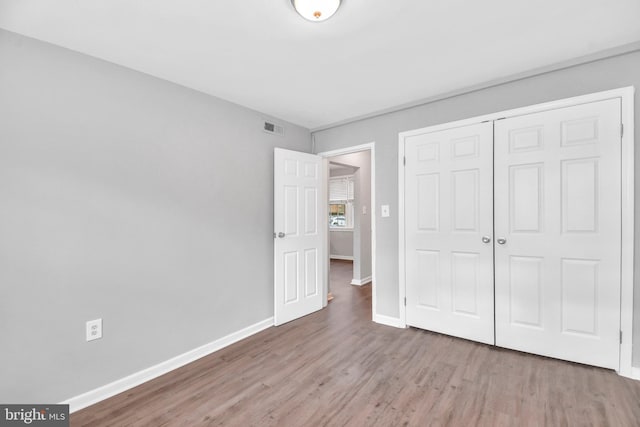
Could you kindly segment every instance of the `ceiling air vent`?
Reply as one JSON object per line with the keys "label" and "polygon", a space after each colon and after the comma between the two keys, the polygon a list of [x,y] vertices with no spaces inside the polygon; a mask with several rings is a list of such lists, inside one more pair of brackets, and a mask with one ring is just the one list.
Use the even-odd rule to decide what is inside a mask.
{"label": "ceiling air vent", "polygon": [[284,136],[284,127],[281,125],[276,124],[272,122],[264,120],[263,125],[263,130],[264,132],[277,135]]}

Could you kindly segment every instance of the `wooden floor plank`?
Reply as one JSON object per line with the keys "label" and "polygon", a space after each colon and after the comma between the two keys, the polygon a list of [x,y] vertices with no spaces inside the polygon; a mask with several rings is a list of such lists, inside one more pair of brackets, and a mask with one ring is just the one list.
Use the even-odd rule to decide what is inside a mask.
{"label": "wooden floor plank", "polygon": [[70,421],[73,426],[348,426],[640,426],[640,382],[622,378],[612,371],[521,353],[416,329],[401,330],[371,322],[371,286],[350,286],[351,262],[331,261],[331,288],[334,298],[326,309],[276,328],[271,328],[147,383],[73,414]]}

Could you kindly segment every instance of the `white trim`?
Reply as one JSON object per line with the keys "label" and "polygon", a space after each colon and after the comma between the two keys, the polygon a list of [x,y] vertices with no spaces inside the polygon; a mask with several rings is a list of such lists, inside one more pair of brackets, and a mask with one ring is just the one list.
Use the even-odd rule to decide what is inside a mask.
{"label": "white trim", "polygon": [[383,315],[375,314],[374,313],[373,321],[380,324],[393,327],[400,328],[405,328],[401,319]]}
{"label": "white trim", "polygon": [[563,99],[507,110],[455,121],[454,121],[398,133],[401,140],[407,137],[429,133],[471,125],[486,121],[493,121],[504,118],[508,118],[525,115],[567,107],[601,101],[609,99],[620,98],[624,99],[633,93],[634,89],[633,86],[605,91]]}
{"label": "white trim", "polygon": [[455,97],[526,79],[553,72],[571,68],[598,61],[635,52],[640,49],[640,41],[636,41],[631,43],[572,59],[500,78],[487,81],[478,84],[447,92],[438,94],[433,96],[379,110],[373,112],[326,124],[311,129],[312,133],[322,131],[357,122],[430,104]]}
{"label": "white trim", "polygon": [[351,284],[352,285],[358,286],[362,286],[372,282],[372,276],[370,276],[360,279],[352,279]]}
{"label": "white trim", "polygon": [[624,134],[621,142],[622,154],[621,174],[622,178],[621,229],[621,313],[620,325],[623,336],[623,342],[620,346],[620,359],[619,374],[628,377],[632,376],[633,324],[633,271],[634,247],[634,86],[589,94],[480,116],[403,132],[399,133],[398,161],[399,203],[399,311],[401,324],[406,326],[406,309],[403,302],[406,295],[405,263],[406,257],[405,249],[404,198],[405,183],[403,159],[405,154],[405,138],[419,134],[430,133],[504,118],[524,115],[610,99],[621,98],[621,119],[624,126]]}
{"label": "white trim", "polygon": [[371,193],[371,201],[370,214],[372,219],[371,222],[371,230],[372,236],[371,241],[372,246],[371,250],[372,254],[371,266],[372,270],[372,313],[377,313],[377,302],[376,273],[377,268],[376,266],[377,252],[376,221],[377,223],[376,214],[376,166],[375,143],[371,142]]}
{"label": "white trim", "polygon": [[405,137],[403,133],[399,133],[398,177],[398,221],[399,227],[398,256],[398,270],[399,298],[398,302],[400,327],[406,328],[406,307],[405,303],[406,299],[406,274],[405,270],[406,260],[405,225],[405,164],[404,160],[405,156],[405,145],[404,141]]}
{"label": "white trim", "polygon": [[179,368],[255,334],[273,326],[274,318],[271,317],[207,344],[140,371],[80,395],[71,398],[60,403],[70,405],[70,412],[72,413],[82,409],[130,389]]}
{"label": "white trim", "polygon": [[336,255],[330,254],[330,259],[339,260],[344,260],[353,261],[353,256]]}
{"label": "white trim", "polygon": [[634,367],[631,370],[631,374],[630,378],[634,379],[635,380],[640,380],[640,368]]}
{"label": "white trim", "polygon": [[330,232],[353,232],[354,230],[353,228],[339,227],[332,227],[330,226],[329,228]]}
{"label": "white trim", "polygon": [[[327,307],[329,300],[330,291],[329,286],[330,276],[329,272],[330,260],[329,256],[330,254],[330,232],[327,227],[321,225],[321,231],[324,243],[324,247],[321,253],[321,268],[323,268],[322,293],[328,297],[323,298],[323,309]],[[322,209],[323,215],[321,224],[328,225],[328,218],[329,214],[327,208],[329,204],[328,187],[328,177],[330,176],[329,163],[328,158],[322,158],[322,170],[323,174],[322,183],[322,193],[321,198],[324,202],[324,208]],[[315,145],[315,138],[312,134],[312,152]]]}
{"label": "white trim", "polygon": [[372,150],[373,151],[375,147],[375,142],[371,142],[369,143],[362,144],[355,146],[347,147],[342,149],[338,149],[317,153],[317,155],[324,157],[332,157],[337,156],[354,153],[362,151]]}
{"label": "white trim", "polygon": [[371,219],[371,226],[372,280],[372,320],[375,321],[377,310],[376,267],[376,249],[377,245],[376,232],[376,166],[375,141],[355,146],[332,150],[319,153],[317,154],[326,158],[341,155],[370,150],[371,174],[371,207],[370,211]]}
{"label": "white trim", "polygon": [[621,173],[622,179],[621,194],[621,315],[620,321],[623,338],[620,348],[620,365],[618,373],[623,376],[629,377],[632,373],[633,329],[633,308],[634,240],[634,142],[634,87],[628,87],[620,90],[621,104],[621,120],[624,127],[624,131],[621,143]]}

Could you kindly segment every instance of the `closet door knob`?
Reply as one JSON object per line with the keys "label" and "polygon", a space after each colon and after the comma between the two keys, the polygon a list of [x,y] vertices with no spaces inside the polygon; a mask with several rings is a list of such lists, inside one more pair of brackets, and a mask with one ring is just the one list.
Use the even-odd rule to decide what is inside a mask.
{"label": "closet door knob", "polygon": [[498,244],[503,245],[506,243],[506,239],[504,238],[498,238],[497,241]]}
{"label": "closet door knob", "polygon": [[488,236],[483,236],[482,238],[482,242],[486,244],[490,243],[491,242],[491,238]]}

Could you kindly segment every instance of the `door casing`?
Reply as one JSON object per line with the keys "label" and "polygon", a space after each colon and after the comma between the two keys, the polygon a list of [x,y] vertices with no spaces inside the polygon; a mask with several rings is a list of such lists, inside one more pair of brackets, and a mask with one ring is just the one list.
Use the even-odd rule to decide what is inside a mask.
{"label": "door casing", "polygon": [[[375,148],[375,142],[370,142],[364,144],[317,153],[318,155],[326,159],[336,156],[370,150],[371,156],[371,207],[370,205],[371,225],[372,281],[372,320],[378,323],[388,324],[385,316],[380,317],[377,313],[376,270],[376,199],[376,195]],[[329,240],[328,226],[327,224],[326,248],[329,248],[328,238]],[[328,267],[330,263],[326,262],[327,270],[324,277],[329,277]],[[325,185],[328,186],[328,179],[325,179]],[[326,258],[329,259],[329,254],[327,250]],[[329,193],[325,188],[325,194]],[[393,326],[399,326],[394,322]]]}

